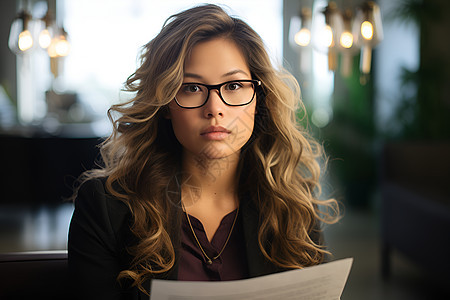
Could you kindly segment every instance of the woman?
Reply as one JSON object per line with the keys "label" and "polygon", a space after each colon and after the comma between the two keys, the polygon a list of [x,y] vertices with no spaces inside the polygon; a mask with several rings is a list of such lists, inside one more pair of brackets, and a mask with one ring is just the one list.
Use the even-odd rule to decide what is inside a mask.
{"label": "woman", "polygon": [[102,145],[101,152],[104,163],[103,168],[87,172],[78,191],[69,236],[69,265],[77,291],[83,299],[97,297],[112,299],[148,297],[150,278],[186,280],[231,280],[258,276],[295,268],[301,268],[321,263],[327,253],[320,241],[319,221],[332,222],[336,219],[320,212],[318,204],[336,210],[335,200],[319,201],[315,193],[320,192],[318,159],[321,155],[320,146],[310,139],[297,123],[296,110],[301,107],[298,85],[291,75],[277,71],[272,66],[261,39],[246,23],[227,14],[217,5],[204,5],[187,10],[169,18],[159,34],[145,46],[140,67],[126,82],[127,89],[136,93],[134,99],[126,103],[113,106],[108,113],[115,127],[112,134]]}

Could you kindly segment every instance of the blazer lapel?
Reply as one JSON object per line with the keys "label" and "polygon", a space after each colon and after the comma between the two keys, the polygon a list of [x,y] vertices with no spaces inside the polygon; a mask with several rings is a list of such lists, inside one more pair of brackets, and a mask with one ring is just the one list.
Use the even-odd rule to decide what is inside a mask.
{"label": "blazer lapel", "polygon": [[280,272],[282,269],[276,266],[266,259],[259,248],[258,240],[259,218],[259,213],[255,206],[250,199],[246,198],[247,201],[241,201],[241,219],[244,233],[249,276],[254,277]]}

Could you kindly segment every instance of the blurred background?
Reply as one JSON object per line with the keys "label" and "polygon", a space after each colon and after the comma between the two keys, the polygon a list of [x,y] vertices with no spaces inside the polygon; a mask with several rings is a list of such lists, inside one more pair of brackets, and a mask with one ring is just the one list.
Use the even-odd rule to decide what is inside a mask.
{"label": "blurred background", "polygon": [[[323,143],[329,158],[323,182],[323,198],[334,197],[343,204],[343,217],[339,224],[325,226],[325,237],[334,259],[354,256],[354,264],[342,299],[442,299],[450,297],[450,184],[450,15],[450,2],[443,0],[381,0],[377,1],[349,0],[334,1],[318,0],[253,0],[241,1],[209,1],[224,5],[229,12],[244,19],[262,36],[275,65],[285,67],[299,80],[307,112],[299,115],[313,135]],[[121,91],[123,82],[137,68],[140,48],[158,33],[167,16],[204,1],[97,0],[6,0],[0,2],[0,158],[1,165],[0,226],[0,253],[66,249],[67,233],[73,206],[68,200],[75,180],[82,171],[94,167],[98,156],[97,144],[112,130],[105,115],[109,106],[133,96]]]}

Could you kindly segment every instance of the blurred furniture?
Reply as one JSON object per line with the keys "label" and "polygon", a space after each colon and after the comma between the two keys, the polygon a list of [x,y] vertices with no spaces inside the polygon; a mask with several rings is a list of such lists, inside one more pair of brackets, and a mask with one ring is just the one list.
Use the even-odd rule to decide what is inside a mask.
{"label": "blurred furniture", "polygon": [[450,142],[407,142],[388,144],[384,147],[381,163],[381,182],[382,204],[381,208],[382,252],[382,272],[385,277],[389,276],[390,270],[389,254],[391,250],[395,249],[418,265],[428,274],[448,285],[450,278]]}
{"label": "blurred furniture", "polygon": [[85,170],[93,168],[100,152],[97,146],[101,141],[99,137],[78,138],[41,135],[24,136],[0,134],[0,164],[2,168],[0,187],[2,193],[0,197],[0,203],[23,204],[56,204],[61,202],[72,195],[73,184],[77,177]]}
{"label": "blurred furniture", "polygon": [[67,251],[46,251],[42,252],[21,252],[4,254],[0,254],[0,299],[4,300],[15,299],[73,299],[73,294],[69,286],[70,285],[68,272],[67,259]]}

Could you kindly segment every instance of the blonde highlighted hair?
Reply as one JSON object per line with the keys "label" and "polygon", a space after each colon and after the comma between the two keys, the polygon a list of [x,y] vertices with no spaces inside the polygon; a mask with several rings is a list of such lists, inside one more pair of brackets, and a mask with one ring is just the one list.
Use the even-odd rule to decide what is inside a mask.
{"label": "blonde highlighted hair", "polygon": [[[131,278],[142,290],[142,283],[156,274],[168,272],[175,264],[174,238],[179,230],[175,216],[178,208],[166,192],[181,166],[181,147],[173,133],[170,121],[165,118],[169,104],[174,98],[183,80],[183,68],[185,59],[197,43],[220,37],[234,41],[246,59],[253,78],[262,81],[262,87],[258,89],[254,130],[250,139],[241,152],[239,167],[239,192],[247,194],[260,210],[259,247],[266,258],[276,265],[285,268],[300,268],[321,263],[327,251],[309,237],[319,221],[331,223],[337,220],[338,208],[335,200],[319,200],[321,171],[319,161],[323,157],[322,148],[298,123],[297,112],[304,109],[300,99],[300,91],[297,81],[287,72],[276,70],[272,65],[261,38],[251,27],[241,20],[230,16],[221,8],[215,5],[203,5],[186,10],[169,18],[158,35],[144,47],[140,67],[126,80],[126,89],[135,93],[135,97],[126,103],[112,106],[108,114],[114,126],[113,133],[102,145],[101,152],[105,167],[86,173],[86,180],[93,177],[107,177],[106,188],[109,193],[126,203],[134,216],[132,231],[140,242],[130,250],[134,256],[132,267],[120,273],[119,278]],[[327,208],[332,214],[322,213],[318,206]]]}

